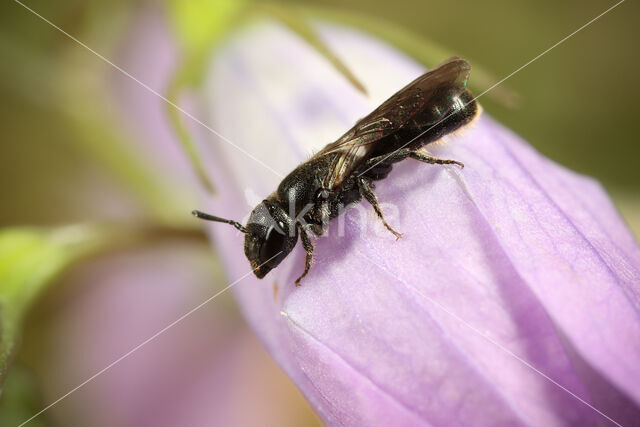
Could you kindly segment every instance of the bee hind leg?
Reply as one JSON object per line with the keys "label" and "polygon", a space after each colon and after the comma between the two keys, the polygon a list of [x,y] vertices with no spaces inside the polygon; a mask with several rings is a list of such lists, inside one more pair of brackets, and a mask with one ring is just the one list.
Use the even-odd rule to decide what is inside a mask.
{"label": "bee hind leg", "polygon": [[371,204],[380,220],[382,221],[384,225],[390,232],[396,236],[396,240],[403,236],[402,234],[397,232],[387,223],[385,219],[377,198],[373,190],[371,182],[369,179],[360,177],[358,180],[358,186],[360,195],[364,198]]}
{"label": "bee hind leg", "polygon": [[407,157],[427,163],[432,164],[442,164],[440,165],[449,164],[454,164],[460,167],[460,168],[464,168],[464,163],[454,160],[441,159],[437,157],[433,156],[427,151],[424,149],[418,149],[418,150],[410,152]]}
{"label": "bee hind leg", "polygon": [[302,243],[304,249],[306,253],[305,262],[305,267],[303,272],[301,276],[296,279],[295,284],[297,286],[301,286],[301,280],[306,276],[310,269],[313,262],[313,255],[314,247],[312,242],[304,228],[302,226],[298,225]]}
{"label": "bee hind leg", "polygon": [[365,165],[367,176],[375,168],[387,164],[401,161],[407,158],[411,158],[429,164],[454,164],[464,168],[464,163],[455,160],[441,159],[434,156],[425,149],[423,148],[415,149],[407,148],[403,148],[386,155],[383,155],[370,159]]}

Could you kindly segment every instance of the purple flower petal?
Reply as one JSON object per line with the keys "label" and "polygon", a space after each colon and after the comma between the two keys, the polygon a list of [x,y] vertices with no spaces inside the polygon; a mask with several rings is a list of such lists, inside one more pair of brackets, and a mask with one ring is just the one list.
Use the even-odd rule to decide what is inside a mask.
{"label": "purple flower petal", "polygon": [[[362,204],[331,224],[328,237],[316,240],[315,264],[300,289],[292,285],[302,270],[304,254],[301,246],[262,281],[249,277],[233,288],[246,316],[275,359],[295,381],[324,420],[333,424],[456,425],[596,425],[610,417],[620,423],[638,422],[640,395],[640,250],[599,184],[554,164],[485,114],[472,128],[431,149],[437,156],[464,161],[466,168],[428,166],[408,160],[397,165],[387,179],[378,183],[376,194],[385,203],[391,224],[405,235],[398,241],[380,227],[370,206]],[[216,130],[283,174],[339,135],[395,91],[423,71],[418,65],[380,42],[355,31],[333,26],[319,26],[322,36],[371,92],[367,100],[310,48],[286,30],[270,25],[259,25],[234,38],[217,57],[207,88],[208,107]],[[219,192],[206,208],[222,216],[246,219],[252,205],[274,190],[281,179],[228,145],[195,129]],[[243,237],[232,228],[213,223],[211,230],[233,281],[250,271],[242,249]]]}

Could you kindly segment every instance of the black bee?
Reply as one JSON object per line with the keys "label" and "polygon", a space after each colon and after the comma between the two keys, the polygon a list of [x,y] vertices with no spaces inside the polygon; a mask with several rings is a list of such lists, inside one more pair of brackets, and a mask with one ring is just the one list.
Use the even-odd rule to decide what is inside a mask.
{"label": "black bee", "polygon": [[479,112],[479,106],[466,88],[471,66],[461,58],[453,57],[419,77],[391,97],[336,141],[328,145],[285,177],[276,190],[252,211],[246,227],[235,221],[224,219],[198,211],[192,211],[195,216],[202,219],[230,224],[245,234],[245,254],[258,278],[262,278],[270,271],[279,265],[295,246],[299,235],[306,253],[304,273],[295,281],[298,286],[312,265],[313,245],[308,233],[319,237],[326,232],[328,221],[342,213],[346,207],[364,198],[372,205],[376,213],[387,229],[397,237],[401,236],[386,222],[374,191],[374,181],[386,178],[395,163],[408,158],[431,164],[454,164],[464,167],[461,162],[436,158],[425,150],[424,146],[437,140],[471,122]]}

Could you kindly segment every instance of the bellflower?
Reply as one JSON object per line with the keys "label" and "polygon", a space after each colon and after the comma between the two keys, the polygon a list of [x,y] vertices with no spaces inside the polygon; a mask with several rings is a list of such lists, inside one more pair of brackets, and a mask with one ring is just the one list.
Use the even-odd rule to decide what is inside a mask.
{"label": "bellflower", "polygon": [[[377,183],[377,194],[392,226],[405,234],[399,241],[380,227],[371,207],[364,202],[330,225],[328,236],[316,239],[315,263],[299,289],[293,283],[304,267],[304,251],[300,245],[262,281],[250,275],[233,288],[245,316],[275,359],[302,390],[320,416],[332,425],[588,425],[637,422],[640,414],[640,249],[599,183],[545,159],[524,141],[484,113],[475,125],[431,149],[436,156],[463,161],[465,168],[431,166],[409,160],[397,164],[387,179]],[[287,29],[263,22],[234,37],[215,55],[201,99],[213,128],[268,166],[264,166],[202,129],[193,129],[217,192],[200,207],[221,216],[245,221],[252,206],[276,189],[283,175],[341,134],[397,90],[424,71],[418,64],[380,41],[351,29],[317,23],[318,34],[367,88],[368,96],[358,91],[320,55]],[[243,235],[223,223],[208,225],[232,281],[251,271],[243,252]]]}

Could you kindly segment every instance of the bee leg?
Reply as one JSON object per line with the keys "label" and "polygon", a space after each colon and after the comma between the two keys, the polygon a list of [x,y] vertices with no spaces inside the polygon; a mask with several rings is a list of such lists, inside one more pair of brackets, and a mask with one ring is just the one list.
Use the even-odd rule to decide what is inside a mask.
{"label": "bee leg", "polygon": [[407,158],[413,150],[406,148],[402,148],[404,149],[397,150],[391,153],[385,155],[381,155],[370,159],[366,162],[365,167],[365,171],[370,171],[374,168],[379,167],[383,167],[389,164],[398,162]]}
{"label": "bee leg", "polygon": [[358,178],[358,185],[359,191],[361,196],[367,200],[373,207],[377,215],[383,223],[388,230],[396,236],[396,240],[403,236],[402,234],[395,231],[386,221],[382,212],[382,210],[379,204],[376,196],[372,189],[371,180],[364,178]]}
{"label": "bee leg", "polygon": [[408,148],[404,148],[389,154],[380,156],[370,159],[365,165],[366,170],[372,170],[375,166],[386,163],[393,163],[398,162],[407,158],[410,158],[431,164],[455,164],[464,169],[464,163],[454,160],[441,159],[432,155],[428,151],[423,148],[416,150]]}
{"label": "bee leg", "polygon": [[299,225],[299,230],[303,247],[306,251],[305,266],[304,271],[301,276],[296,279],[295,285],[300,287],[302,278],[306,276],[310,269],[313,261],[313,253],[314,247],[307,233],[303,227]]}
{"label": "bee leg", "polygon": [[451,160],[441,159],[437,157],[433,156],[427,151],[423,149],[420,149],[415,151],[411,151],[408,156],[410,158],[431,164],[442,164],[440,165],[449,164],[453,164],[457,165],[461,168],[464,168],[464,164],[461,162],[455,160]]}

